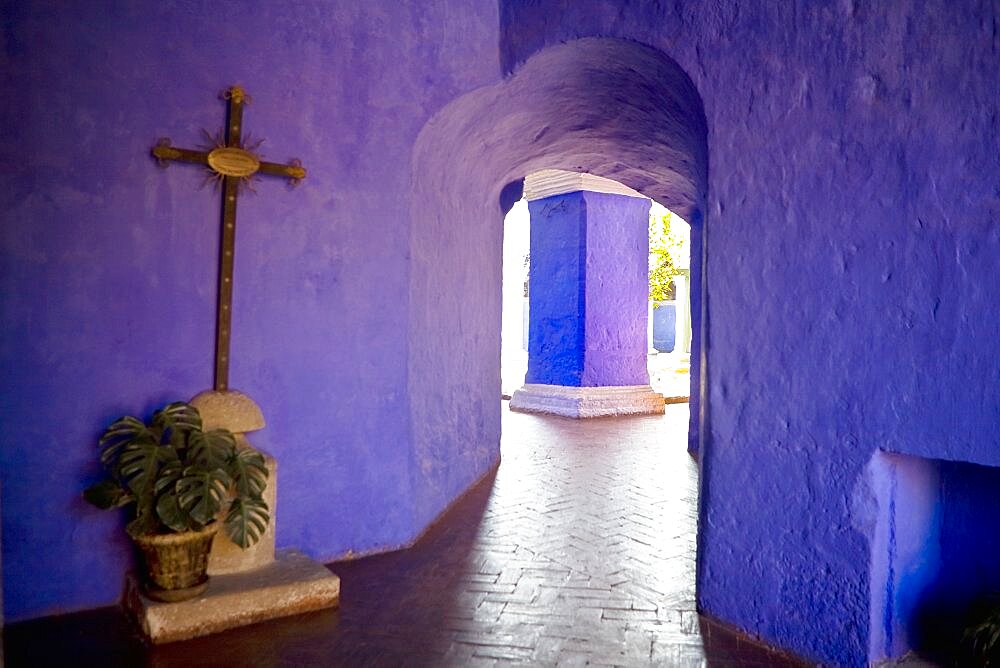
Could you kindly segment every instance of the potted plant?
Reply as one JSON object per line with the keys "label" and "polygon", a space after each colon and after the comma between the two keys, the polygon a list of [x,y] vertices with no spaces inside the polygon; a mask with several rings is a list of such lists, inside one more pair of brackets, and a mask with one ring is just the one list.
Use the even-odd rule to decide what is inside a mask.
{"label": "potted plant", "polygon": [[135,515],[126,530],[138,548],[146,569],[145,590],[152,599],[175,601],[196,597],[207,588],[207,564],[213,538],[221,526],[234,543],[245,549],[258,541],[269,523],[269,509],[262,497],[268,473],[263,456],[251,447],[238,447],[232,432],[222,429],[203,431],[201,418],[196,408],[183,402],[174,402],[155,412],[148,424],[130,415],[113,422],[100,439],[101,459],[109,477],[85,490],[84,497],[98,508],[106,509],[135,504]]}

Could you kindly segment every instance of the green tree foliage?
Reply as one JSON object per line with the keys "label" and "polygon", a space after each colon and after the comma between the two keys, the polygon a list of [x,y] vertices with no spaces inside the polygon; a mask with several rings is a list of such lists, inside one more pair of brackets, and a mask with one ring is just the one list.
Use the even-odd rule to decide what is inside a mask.
{"label": "green tree foliage", "polygon": [[671,225],[674,215],[669,211],[662,215],[654,210],[650,215],[649,228],[649,299],[655,302],[675,299],[675,287],[672,278],[682,273],[682,269],[678,266],[687,241],[684,236],[671,229]]}

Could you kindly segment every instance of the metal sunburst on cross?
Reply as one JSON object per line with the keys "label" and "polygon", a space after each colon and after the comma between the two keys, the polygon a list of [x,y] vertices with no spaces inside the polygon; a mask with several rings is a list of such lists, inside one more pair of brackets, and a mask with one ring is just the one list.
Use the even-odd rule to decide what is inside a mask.
{"label": "metal sunburst on cross", "polygon": [[250,98],[240,86],[233,86],[222,94],[228,103],[225,133],[210,150],[204,151],[174,148],[167,137],[160,139],[152,150],[160,165],[166,167],[170,161],[188,162],[207,166],[213,177],[223,181],[223,196],[217,312],[214,389],[218,391],[228,391],[231,329],[232,296],[237,198],[241,183],[246,183],[257,174],[287,177],[294,186],[306,177],[306,171],[297,159],[285,164],[262,161],[254,151],[259,144],[245,145],[242,136],[243,107],[250,102]]}

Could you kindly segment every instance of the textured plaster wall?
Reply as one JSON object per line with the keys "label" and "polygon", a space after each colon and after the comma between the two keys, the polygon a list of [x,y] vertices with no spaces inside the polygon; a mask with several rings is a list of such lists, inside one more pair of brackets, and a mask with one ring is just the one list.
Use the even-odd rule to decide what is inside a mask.
{"label": "textured plaster wall", "polygon": [[704,610],[819,661],[859,666],[868,658],[870,565],[875,501],[864,471],[876,449],[997,465],[1000,460],[997,419],[1000,414],[1000,357],[995,354],[1000,315],[996,294],[1000,231],[997,73],[1000,69],[997,5],[993,1],[868,3],[602,2],[501,2],[501,58],[509,70],[552,44],[588,34],[635,39],[663,50],[690,75],[705,104],[710,164],[704,227],[707,256],[706,310],[709,409],[704,441],[699,601]]}
{"label": "textured plaster wall", "polygon": [[[0,403],[5,613],[8,621],[113,601],[128,552],[115,518],[84,509],[77,492],[97,474],[93,440],[109,419],[201,390],[210,384],[217,194],[196,189],[202,178],[194,168],[154,169],[146,152],[158,135],[186,144],[221,124],[223,107],[210,94],[239,81],[255,96],[245,126],[264,138],[268,158],[301,157],[311,174],[298,192],[269,181],[241,203],[238,239],[233,382],[259,399],[270,422],[256,440],[281,460],[278,541],[323,557],[405,543],[496,459],[498,433],[501,189],[532,171],[546,167],[588,171],[622,181],[692,221],[692,256],[705,249],[705,278],[692,266],[695,341],[692,374],[707,360],[706,380],[691,404],[703,433],[699,603],[705,611],[820,662],[860,666],[872,652],[871,602],[885,509],[868,467],[876,450],[995,466],[1000,463],[996,425],[1000,407],[996,263],[1000,253],[997,73],[1000,69],[997,5],[991,0],[878,3],[797,1],[782,3],[528,0],[394,2],[240,4],[162,2],[139,9],[123,4],[4,3],[0,50],[0,165],[3,169],[0,277]],[[407,335],[392,322],[405,304]]]}
{"label": "textured plaster wall", "polygon": [[[497,8],[484,3],[395,1],[379,3],[333,2],[1,3],[0,8],[0,323],[0,468],[2,475],[4,597],[7,622],[116,601],[130,554],[118,516],[85,507],[79,492],[99,475],[96,440],[107,423],[123,413],[146,414],[167,400],[190,397],[211,385],[219,198],[198,168],[178,164],[161,171],[148,154],[161,135],[186,148],[201,143],[200,130],[221,130],[225,108],[217,93],[238,82],[253,96],[244,124],[269,160],[301,159],[310,174],[297,190],[268,178],[239,200],[231,382],[257,399],[269,425],[251,438],[281,462],[276,536],[280,546],[297,545],[319,559],[408,543],[422,528],[412,500],[407,393],[407,339],[398,326],[407,309],[410,148],[425,120],[456,95],[497,78]],[[481,473],[468,467],[460,472],[466,483]]]}
{"label": "textured plaster wall", "polygon": [[649,201],[641,198],[592,192],[579,191],[528,202],[531,219],[531,274],[529,344],[527,382],[569,386],[647,385],[648,220]]}

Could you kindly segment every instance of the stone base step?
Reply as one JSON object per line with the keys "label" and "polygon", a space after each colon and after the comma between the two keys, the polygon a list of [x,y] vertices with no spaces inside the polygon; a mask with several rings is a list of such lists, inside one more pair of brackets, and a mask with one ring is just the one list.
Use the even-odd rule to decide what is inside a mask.
{"label": "stone base step", "polygon": [[157,602],[145,596],[135,575],[129,574],[126,581],[125,606],[148,638],[156,644],[188,639],[267,620],[336,606],[339,601],[340,579],[322,565],[295,551],[278,552],[275,561],[258,569],[232,574],[211,576],[207,591],[196,599],[173,603]]}
{"label": "stone base step", "polygon": [[514,411],[551,414],[576,418],[583,418],[624,415],[663,414],[665,402],[663,395],[656,392],[648,385],[589,387],[576,387],[540,384],[525,384],[512,395],[509,408]]}

